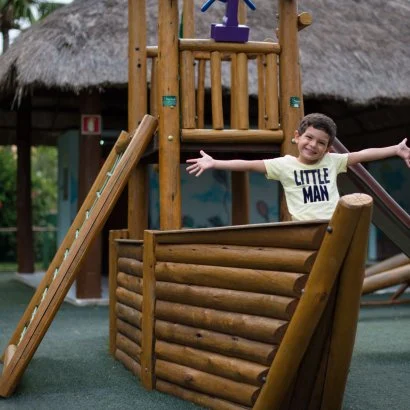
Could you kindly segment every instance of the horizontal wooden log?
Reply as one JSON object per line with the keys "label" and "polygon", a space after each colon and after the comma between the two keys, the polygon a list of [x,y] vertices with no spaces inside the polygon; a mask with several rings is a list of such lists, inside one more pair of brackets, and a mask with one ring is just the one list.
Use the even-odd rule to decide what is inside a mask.
{"label": "horizontal wooden log", "polygon": [[166,244],[162,245],[157,245],[155,253],[157,261],[204,265],[211,265],[220,267],[232,267],[256,269],[266,269],[272,271],[278,271],[302,273],[309,273],[316,257],[316,251],[310,251],[293,249],[262,247],[203,244],[183,244],[171,245]]}
{"label": "horizontal wooden log", "polygon": [[117,302],[116,307],[116,313],[117,317],[123,320],[128,323],[137,326],[140,330],[141,328],[142,320],[142,316],[141,312],[137,310]]}
{"label": "horizontal wooden log", "polygon": [[277,345],[273,345],[250,340],[244,338],[193,327],[167,322],[160,320],[156,320],[155,325],[155,335],[158,339],[206,350],[221,354],[255,362],[260,364],[269,366],[272,362],[277,350]]}
{"label": "horizontal wooden log", "polygon": [[146,48],[147,54],[147,58],[154,58],[158,57],[158,46],[147,46]]}
{"label": "horizontal wooden log", "polygon": [[157,377],[184,387],[187,387],[199,392],[212,395],[216,397],[235,402],[242,405],[249,406],[253,405],[259,393],[259,388],[247,384],[235,382],[218,376],[212,375],[184,366],[161,360],[156,360],[155,367],[155,374]]}
{"label": "horizontal wooden log", "polygon": [[139,345],[141,345],[141,330],[120,319],[116,319],[117,327],[118,332],[122,334],[130,339]]}
{"label": "horizontal wooden log", "polygon": [[[211,52],[207,51],[194,51],[193,53],[195,60],[200,60],[198,61],[205,60],[210,60]],[[231,61],[232,57],[236,55],[236,53],[228,52],[220,52],[220,56],[222,61]],[[259,53],[246,53],[248,60],[254,60],[258,58],[259,56],[263,56],[263,54]]]}
{"label": "horizontal wooden log", "polygon": [[241,337],[266,343],[279,344],[283,337],[287,327],[287,322],[282,320],[230,312],[225,312],[212,309],[201,308],[182,304],[166,302],[157,300],[155,310],[155,315],[157,319],[186,325],[193,326]]}
{"label": "horizontal wooden log", "polygon": [[371,276],[375,274],[384,272],[410,263],[410,258],[402,252],[390,258],[388,258],[365,269],[365,276]]}
{"label": "horizontal wooden log", "polygon": [[141,312],[142,310],[142,299],[143,301],[142,295],[130,291],[124,288],[120,287],[119,286],[116,290],[116,294],[117,300],[118,302],[130,307],[134,308]]}
{"label": "horizontal wooden log", "polygon": [[117,239],[118,247],[118,257],[120,258],[124,257],[125,258],[129,258],[138,260],[142,260],[142,248],[143,242],[142,240],[124,239],[119,239],[118,241]]}
{"label": "horizontal wooden log", "polygon": [[203,394],[196,391],[190,390],[169,382],[160,379],[156,379],[156,389],[161,392],[172,395],[191,402],[203,407],[210,409],[221,410],[243,410],[250,409],[250,407],[245,407],[225,400],[219,399],[210,395]]}
{"label": "horizontal wooden log", "polygon": [[225,245],[274,247],[294,249],[317,250],[320,246],[324,237],[328,223],[320,222],[282,222],[278,223],[271,223],[207,228],[160,231],[156,231],[155,235],[158,244],[212,244]]}
{"label": "horizontal wooden log", "polygon": [[181,263],[160,262],[156,264],[155,274],[158,281],[163,281],[211,287],[278,295],[293,297],[299,297],[306,283],[308,275],[295,273],[252,269],[187,264]]}
{"label": "horizontal wooden log", "polygon": [[247,130],[229,129],[190,129],[186,128],[181,130],[181,138],[183,142],[192,143],[230,143],[234,144],[243,143],[275,143],[279,144],[283,142],[283,131],[279,130],[251,129]]}
{"label": "horizontal wooden log", "polygon": [[123,272],[119,272],[117,276],[117,285],[129,290],[139,294],[142,294],[143,283],[143,279],[142,278],[127,274]]}
{"label": "horizontal wooden log", "polygon": [[177,344],[169,343],[157,339],[155,346],[155,351],[157,359],[173,362],[182,365],[194,368],[201,371],[219,376],[242,383],[260,386],[264,383],[269,367],[265,366],[241,359],[230,357]]}
{"label": "horizontal wooden log", "polygon": [[250,41],[246,43],[238,43],[216,42],[212,40],[204,39],[179,39],[179,47],[180,51],[206,51],[211,52],[215,51],[222,52],[232,52],[253,53],[251,54],[259,53],[263,54],[270,53],[280,53],[280,48],[279,43]]}
{"label": "horizontal wooden log", "polygon": [[142,261],[130,258],[120,257],[119,257],[117,262],[118,270],[119,271],[132,275],[142,277],[142,273],[143,265]]}
{"label": "horizontal wooden log", "polygon": [[129,370],[136,376],[140,379],[141,379],[141,367],[139,363],[135,360],[133,359],[124,352],[119,349],[116,349],[115,354],[115,358],[121,362],[122,362],[125,367]]}
{"label": "horizontal wooden log", "polygon": [[141,355],[141,349],[140,345],[136,344],[136,343],[125,336],[119,333],[117,333],[116,340],[116,345],[117,349],[119,349],[124,352],[133,359],[140,363]]}
{"label": "horizontal wooden log", "polygon": [[371,293],[377,290],[401,284],[402,283],[410,281],[410,263],[390,270],[385,272],[373,275],[365,278],[363,283],[362,294],[366,294]]}
{"label": "horizontal wooden log", "polygon": [[210,287],[180,284],[157,281],[156,286],[156,293],[157,299],[172,302],[189,304],[189,305],[212,308],[220,310],[261,316],[265,316],[279,319],[288,320],[292,317],[298,303],[298,299],[281,296],[241,291],[222,289]]}
{"label": "horizontal wooden log", "polygon": [[299,31],[311,25],[313,20],[312,16],[310,13],[306,12],[303,12],[298,15],[297,20],[298,29]]}

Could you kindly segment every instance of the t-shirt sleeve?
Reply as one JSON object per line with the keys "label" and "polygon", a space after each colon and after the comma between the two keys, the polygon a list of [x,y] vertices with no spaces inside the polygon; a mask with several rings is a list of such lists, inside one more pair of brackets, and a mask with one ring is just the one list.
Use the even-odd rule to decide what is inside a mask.
{"label": "t-shirt sleeve", "polygon": [[283,158],[276,158],[272,159],[265,159],[264,162],[266,170],[265,178],[269,179],[278,180],[280,179],[280,173],[281,165],[280,167],[281,159]]}
{"label": "t-shirt sleeve", "polygon": [[333,154],[330,154],[335,166],[337,174],[346,172],[347,171],[348,153],[339,154],[335,153],[331,153]]}

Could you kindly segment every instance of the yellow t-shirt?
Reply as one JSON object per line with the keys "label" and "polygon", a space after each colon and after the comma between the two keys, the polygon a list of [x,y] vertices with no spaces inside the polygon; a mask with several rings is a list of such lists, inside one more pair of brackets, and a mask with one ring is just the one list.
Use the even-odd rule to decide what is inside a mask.
{"label": "yellow t-shirt", "polygon": [[330,219],[334,211],[339,199],[339,193],[337,187],[337,174],[347,171],[347,164],[348,154],[327,153],[318,163],[311,165],[306,165],[298,161],[296,157],[288,155],[281,157],[272,159],[264,160],[266,171],[266,178],[280,181],[284,189],[288,209],[293,219],[298,221],[318,219]]}

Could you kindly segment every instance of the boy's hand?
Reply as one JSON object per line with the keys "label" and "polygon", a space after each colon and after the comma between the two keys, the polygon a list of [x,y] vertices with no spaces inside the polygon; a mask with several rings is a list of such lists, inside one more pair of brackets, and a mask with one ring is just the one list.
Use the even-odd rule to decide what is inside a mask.
{"label": "boy's hand", "polygon": [[410,168],[410,148],[406,145],[407,139],[406,137],[402,142],[397,145],[397,156],[401,157],[409,168]]}
{"label": "boy's hand", "polygon": [[201,158],[189,159],[185,162],[193,164],[189,166],[186,169],[189,174],[195,173],[196,177],[200,176],[206,169],[209,169],[213,167],[213,158],[202,150],[201,149],[200,153],[202,157]]}

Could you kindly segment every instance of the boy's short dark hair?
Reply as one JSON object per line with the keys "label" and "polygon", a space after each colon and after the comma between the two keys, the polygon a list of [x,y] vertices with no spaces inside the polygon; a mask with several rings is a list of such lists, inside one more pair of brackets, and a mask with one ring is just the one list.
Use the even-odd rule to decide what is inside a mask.
{"label": "boy's short dark hair", "polygon": [[303,134],[310,125],[316,129],[317,129],[325,132],[329,137],[328,146],[331,146],[334,141],[336,137],[337,131],[337,127],[334,121],[329,117],[323,114],[319,113],[312,113],[303,117],[299,125],[298,131],[299,135]]}

